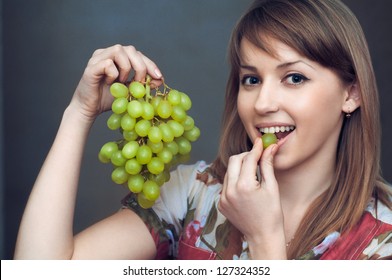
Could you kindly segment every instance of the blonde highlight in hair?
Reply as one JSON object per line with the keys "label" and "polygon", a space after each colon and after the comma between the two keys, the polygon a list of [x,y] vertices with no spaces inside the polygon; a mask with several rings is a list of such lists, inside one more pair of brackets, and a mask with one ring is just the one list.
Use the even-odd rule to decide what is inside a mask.
{"label": "blonde highlight in hair", "polygon": [[315,200],[308,210],[297,231],[296,238],[292,241],[288,254],[289,258],[297,258],[321,242],[326,235],[334,231],[344,231],[350,229],[359,221],[371,197],[375,197],[392,208],[390,200],[391,191],[382,178],[380,165],[381,127],[380,129],[378,92],[370,55],[365,37],[359,22],[353,14],[344,4],[337,0],[259,0],[254,2],[237,24],[232,34],[229,46],[228,56],[231,68],[227,84],[222,124],[222,132],[218,156],[210,168],[213,175],[223,182],[230,156],[249,150],[252,145],[237,112],[237,96],[239,88],[240,48],[241,40],[245,38],[258,47],[274,55],[274,50],[268,46],[267,38],[273,38],[289,46],[302,55],[336,72],[344,83],[357,84],[362,107],[351,113],[351,118],[344,120],[336,153],[336,168],[334,180],[329,189]]}

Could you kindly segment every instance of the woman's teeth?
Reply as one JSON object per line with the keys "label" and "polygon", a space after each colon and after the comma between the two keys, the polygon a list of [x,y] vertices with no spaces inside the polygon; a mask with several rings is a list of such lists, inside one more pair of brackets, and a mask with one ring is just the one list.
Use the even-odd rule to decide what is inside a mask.
{"label": "woman's teeth", "polygon": [[286,132],[293,131],[295,128],[295,126],[278,126],[274,127],[267,127],[261,128],[259,129],[261,133],[271,133]]}

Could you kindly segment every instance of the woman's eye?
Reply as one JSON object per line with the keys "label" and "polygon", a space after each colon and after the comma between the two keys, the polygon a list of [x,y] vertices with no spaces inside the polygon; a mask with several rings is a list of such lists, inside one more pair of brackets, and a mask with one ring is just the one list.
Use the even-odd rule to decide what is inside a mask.
{"label": "woman's eye", "polygon": [[309,79],[304,76],[300,74],[291,74],[287,76],[286,75],[285,82],[286,82],[291,85],[297,85],[301,84],[305,82]]}
{"label": "woman's eye", "polygon": [[259,84],[260,82],[260,81],[257,77],[251,76],[246,76],[242,78],[242,84],[245,85],[252,85]]}

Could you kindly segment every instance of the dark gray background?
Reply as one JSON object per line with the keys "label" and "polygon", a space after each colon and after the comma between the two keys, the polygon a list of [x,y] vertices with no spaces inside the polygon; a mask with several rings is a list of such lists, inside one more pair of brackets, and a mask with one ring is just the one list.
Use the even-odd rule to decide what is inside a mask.
{"label": "dark gray background", "polygon": [[[231,29],[240,15],[251,1],[200,0],[196,1],[172,0],[141,1],[131,0],[34,0],[1,0],[0,4],[1,18],[1,33],[0,80],[1,84],[0,107],[1,111],[0,122],[1,135],[0,140],[0,179],[1,217],[0,246],[2,259],[12,258],[15,241],[20,219],[31,188],[53,140],[64,109],[68,104],[88,60],[95,49],[109,46],[117,43],[134,45],[157,63],[164,74],[168,84],[188,93],[194,102],[190,113],[195,119],[202,132],[201,140],[194,142],[191,162],[201,159],[212,161],[216,154],[227,71],[226,50]],[[345,0],[361,21],[369,42],[381,93],[383,136],[382,168],[388,181],[392,181],[391,159],[392,147],[388,144],[392,141],[391,114],[392,34],[391,1]],[[93,127],[86,147],[76,211],[75,232],[117,210],[122,197],[126,194],[126,190],[112,183],[110,179],[110,166],[98,162],[97,153],[103,143],[120,135],[106,128],[107,113],[98,118]]]}

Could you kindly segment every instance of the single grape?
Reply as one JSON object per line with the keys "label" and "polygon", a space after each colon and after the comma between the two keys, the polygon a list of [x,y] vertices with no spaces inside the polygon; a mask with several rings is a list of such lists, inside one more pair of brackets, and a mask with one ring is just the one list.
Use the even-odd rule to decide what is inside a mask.
{"label": "single grape", "polygon": [[163,147],[169,149],[173,156],[177,154],[178,154],[178,149],[179,151],[178,144],[174,141],[170,142],[165,142],[163,145]]}
{"label": "single grape", "polygon": [[180,92],[181,96],[181,101],[180,103],[184,110],[187,111],[192,107],[192,102],[189,96],[186,94],[182,92]]}
{"label": "single grape", "polygon": [[107,123],[108,128],[112,130],[116,130],[120,128],[121,124],[121,120],[122,116],[114,113],[108,118]]}
{"label": "single grape", "polygon": [[147,145],[143,145],[141,146],[140,146],[137,152],[136,157],[137,162],[142,165],[150,162],[152,157],[152,153],[151,148]]}
{"label": "single grape", "polygon": [[180,137],[184,132],[184,127],[178,122],[174,120],[169,120],[167,123],[168,125],[171,129],[173,133],[174,137]]}
{"label": "single grape", "polygon": [[162,137],[162,141],[168,143],[173,141],[174,139],[174,135],[172,130],[168,124],[166,123],[161,123],[159,126],[160,131],[161,129]]}
{"label": "single grape", "polygon": [[143,193],[146,199],[150,201],[154,201],[159,197],[160,193],[160,189],[157,183],[153,181],[149,180],[148,180],[144,183],[143,188]]}
{"label": "single grape", "polygon": [[172,111],[171,116],[173,120],[180,122],[184,121],[187,116],[187,115],[184,109],[180,106],[177,105],[172,107]]}
{"label": "single grape", "polygon": [[118,150],[114,152],[111,158],[111,161],[114,166],[124,166],[127,159],[124,157],[121,150]]}
{"label": "single grape", "polygon": [[272,144],[278,143],[277,142],[277,138],[275,134],[273,133],[266,133],[262,135],[263,148],[265,149]]}
{"label": "single grape", "polygon": [[196,141],[198,139],[200,135],[200,129],[197,127],[195,125],[192,129],[184,132],[183,136],[187,139],[192,142]]}
{"label": "single grape", "polygon": [[142,175],[140,174],[137,174],[133,175],[129,175],[128,182],[128,187],[131,192],[135,193],[139,193],[143,190],[143,186],[145,181]]}
{"label": "single grape", "polygon": [[116,167],[112,172],[112,176],[111,174],[112,181],[116,183],[117,184],[124,184],[128,179],[128,175],[124,167],[120,166],[122,167]]}
{"label": "single grape", "polygon": [[127,111],[128,102],[127,98],[123,97],[119,98],[117,98],[113,101],[112,106],[112,111],[117,114],[121,114]]}
{"label": "single grape", "polygon": [[135,175],[140,173],[142,169],[142,165],[136,160],[138,159],[132,158],[127,161],[125,165],[125,169],[128,174]]}
{"label": "single grape", "polygon": [[183,126],[185,131],[191,130],[194,126],[194,120],[191,116],[187,115],[186,117],[181,123]]}
{"label": "single grape", "polygon": [[179,150],[178,151],[180,155],[184,155],[190,153],[191,149],[191,143],[184,137],[183,136],[176,138],[175,142],[176,141],[177,142]]}
{"label": "single grape", "polygon": [[113,97],[117,98],[126,97],[124,98],[128,97],[128,89],[125,85],[121,83],[115,82],[110,87],[110,91]]}
{"label": "single grape", "polygon": [[122,134],[123,134],[123,138],[128,141],[132,141],[137,139],[139,137],[135,130],[134,129],[129,131],[125,130],[124,130]]}
{"label": "single grape", "polygon": [[141,119],[136,123],[135,128],[136,133],[141,137],[143,137],[147,136],[149,131],[151,127],[151,122],[148,120]]}
{"label": "single grape", "polygon": [[157,143],[152,142],[149,138],[147,141],[147,145],[150,147],[152,152],[156,154],[160,152],[161,150],[162,152],[163,146],[164,146],[162,141],[156,142]]}
{"label": "single grape", "polygon": [[114,152],[118,150],[118,145],[114,142],[111,141],[104,144],[101,148],[99,153],[100,157],[100,159],[103,159],[105,163],[109,163]]}
{"label": "single grape", "polygon": [[150,161],[147,164],[147,168],[149,172],[156,175],[160,173],[164,170],[164,163],[160,158],[156,157],[152,157]]}
{"label": "single grape", "polygon": [[150,104],[153,106],[154,110],[154,115],[156,116],[158,115],[157,110],[158,106],[162,100],[163,100],[161,96],[155,96],[151,99]]}
{"label": "single grape", "polygon": [[157,154],[158,158],[164,163],[166,164],[170,163],[173,157],[173,155],[171,151],[170,152],[169,148],[164,148],[158,153]]}
{"label": "single grape", "polygon": [[167,100],[169,101],[172,106],[177,105],[181,103],[181,95],[177,90],[173,89],[171,89],[168,94],[167,96]]}
{"label": "single grape", "polygon": [[165,100],[162,100],[159,104],[157,108],[157,112],[158,116],[162,118],[162,119],[166,119],[170,117],[172,112],[172,107],[169,101]]}
{"label": "single grape", "polygon": [[140,117],[143,113],[143,107],[141,102],[137,100],[133,100],[129,102],[127,107],[127,111],[130,116],[136,119]]}
{"label": "single grape", "polygon": [[134,81],[130,83],[129,87],[129,91],[133,97],[138,98],[142,98],[146,94],[146,90],[143,84],[137,81]]}
{"label": "single grape", "polygon": [[162,133],[159,127],[153,126],[149,128],[148,134],[148,138],[151,142],[156,143],[161,142],[162,138]]}
{"label": "single grape", "polygon": [[120,125],[121,123],[121,128],[126,131],[130,131],[134,129],[136,123],[136,119],[131,117],[129,114],[124,114],[121,119]]}
{"label": "single grape", "polygon": [[139,146],[138,142],[134,141],[130,141],[124,145],[121,151],[123,156],[127,159],[130,159],[135,157],[137,153]]}
{"label": "single grape", "polygon": [[154,205],[154,201],[151,201],[147,199],[143,193],[143,192],[139,193],[138,193],[137,197],[137,201],[140,206],[145,209],[149,209],[150,208]]}
{"label": "single grape", "polygon": [[153,119],[154,115],[155,114],[153,105],[147,102],[142,102],[143,110],[141,117],[146,120],[150,120]]}

